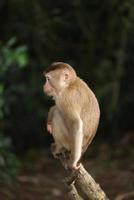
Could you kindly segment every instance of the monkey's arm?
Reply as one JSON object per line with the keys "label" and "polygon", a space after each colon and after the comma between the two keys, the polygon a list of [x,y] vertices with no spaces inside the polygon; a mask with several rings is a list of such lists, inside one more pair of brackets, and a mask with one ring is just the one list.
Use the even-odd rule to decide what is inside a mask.
{"label": "monkey's arm", "polygon": [[82,153],[83,134],[83,123],[80,117],[80,107],[78,105],[74,104],[73,104],[68,101],[66,106],[64,106],[64,113],[67,124],[68,122],[69,128],[68,126],[69,132],[70,143],[71,157],[71,162],[70,167],[76,169],[79,167],[77,165]]}
{"label": "monkey's arm", "polygon": [[83,123],[80,117],[76,117],[76,115],[74,120],[73,118],[72,131],[72,144],[71,148],[72,162],[72,167],[75,169],[77,169],[77,165],[82,153],[82,149],[83,137]]}

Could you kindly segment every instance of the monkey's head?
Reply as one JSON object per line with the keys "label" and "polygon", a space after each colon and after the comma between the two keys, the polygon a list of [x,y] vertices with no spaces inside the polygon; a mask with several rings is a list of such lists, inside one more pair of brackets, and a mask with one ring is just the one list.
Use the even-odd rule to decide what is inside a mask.
{"label": "monkey's head", "polygon": [[76,76],[76,73],[74,69],[69,65],[65,63],[61,62],[55,62],[57,63],[52,63],[43,73],[43,75],[46,79],[46,81],[43,87],[44,92],[49,96],[53,96],[54,97],[56,96],[66,88],[71,82],[75,80]]}

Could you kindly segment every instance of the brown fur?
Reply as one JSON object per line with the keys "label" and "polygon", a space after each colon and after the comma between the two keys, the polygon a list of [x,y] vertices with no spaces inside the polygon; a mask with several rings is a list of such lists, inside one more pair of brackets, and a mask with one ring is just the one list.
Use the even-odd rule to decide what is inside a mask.
{"label": "brown fur", "polygon": [[[65,63],[55,63],[51,65],[47,70],[46,68],[45,74],[51,74],[51,71],[54,71],[59,70],[59,78],[60,76],[60,70],[68,70],[69,74],[69,79],[66,86],[62,88],[61,89],[62,92],[57,94],[57,95],[54,94],[55,103],[56,105],[54,109],[58,111],[58,115],[56,114],[52,117],[57,118],[57,119],[58,120],[54,119],[54,123],[56,127],[52,127],[56,130],[53,133],[54,138],[59,141],[60,145],[63,146],[69,150],[70,150],[73,158],[73,162],[77,161],[78,163],[78,156],[80,160],[80,156],[84,153],[94,137],[96,133],[99,121],[100,113],[98,102],[94,94],[84,81],[77,76],[73,68],[69,65]],[[61,133],[56,134],[56,132],[63,132],[63,134]],[[81,133],[81,124],[82,126],[82,136]],[[64,128],[60,129],[60,127],[61,126]],[[82,140],[82,144],[81,146],[81,142]],[[81,123],[82,120],[82,125]],[[63,131],[61,130],[64,129]]]}

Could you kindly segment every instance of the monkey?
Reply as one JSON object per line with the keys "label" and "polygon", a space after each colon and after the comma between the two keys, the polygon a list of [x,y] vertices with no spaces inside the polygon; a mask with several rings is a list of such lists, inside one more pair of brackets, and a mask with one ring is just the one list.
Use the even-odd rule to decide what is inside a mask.
{"label": "monkey", "polygon": [[61,149],[64,148],[70,152],[70,165],[69,163],[71,169],[76,170],[79,168],[79,162],[82,156],[92,141],[96,133],[99,124],[100,114],[100,110],[98,100],[93,92],[86,83],[78,76],[76,72],[72,66],[66,63],[62,62],[53,62],[43,73],[44,78],[45,77],[46,81],[43,86],[43,90],[45,94],[52,97],[55,102],[55,106],[51,107],[48,113],[47,125],[47,129],[49,133],[51,133],[54,139],[55,143],[54,142],[55,150],[55,155],[61,152]]}

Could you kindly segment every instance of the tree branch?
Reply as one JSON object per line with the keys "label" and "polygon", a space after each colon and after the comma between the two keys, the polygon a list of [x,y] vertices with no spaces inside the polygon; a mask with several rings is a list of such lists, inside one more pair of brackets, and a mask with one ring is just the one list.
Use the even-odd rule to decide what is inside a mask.
{"label": "tree branch", "polygon": [[70,200],[108,200],[107,196],[101,188],[99,184],[95,182],[95,181],[89,173],[87,172],[82,164],[80,164],[80,168],[76,171],[71,170],[67,168],[69,161],[70,155],[69,157],[69,152],[65,151],[65,149],[63,149],[63,150],[60,154],[56,155],[56,158],[59,159],[66,170],[66,171],[68,175],[65,179],[65,182],[67,186],[68,190],[68,196]]}

